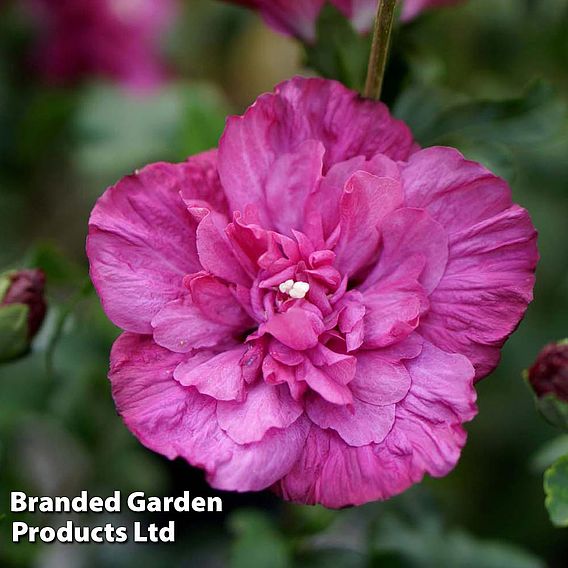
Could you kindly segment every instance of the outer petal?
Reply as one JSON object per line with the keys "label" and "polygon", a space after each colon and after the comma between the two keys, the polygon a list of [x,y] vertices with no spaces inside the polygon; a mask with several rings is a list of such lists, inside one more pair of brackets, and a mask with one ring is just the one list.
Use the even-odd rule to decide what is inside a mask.
{"label": "outer petal", "polygon": [[173,353],[158,346],[148,337],[125,333],[118,338],[112,349],[110,374],[113,396],[119,413],[129,428],[144,445],[172,459],[180,455],[192,456],[191,463],[203,467],[213,468],[231,457],[231,445],[225,443],[225,436],[215,422],[215,400],[201,395],[194,389],[181,386],[173,377],[174,370],[184,359],[184,355]]}
{"label": "outer petal", "polygon": [[475,416],[475,392],[472,386],[474,370],[465,357],[445,353],[425,342],[422,354],[407,365],[412,376],[412,387],[405,399],[397,405],[395,424],[382,443],[350,448],[336,433],[312,425],[305,448],[295,467],[275,486],[275,490],[290,500],[310,504],[318,503],[335,508],[366,503],[373,500],[386,499],[403,491],[420,480],[426,472],[434,476],[446,475],[456,464],[466,437],[461,424]]}
{"label": "outer petal", "polygon": [[246,399],[242,402],[220,402],[217,407],[217,416],[220,427],[238,444],[245,444],[262,440],[268,430],[272,428],[287,428],[303,414],[303,407],[291,398],[288,387],[284,385],[273,386],[261,381],[248,389]]}
{"label": "outer petal", "polygon": [[462,154],[453,148],[433,147],[416,152],[402,168],[402,174],[406,204],[410,207],[424,209],[450,234],[461,231],[483,220],[493,216],[507,209],[512,205],[510,188],[504,180],[496,176],[480,164],[465,159]]}
{"label": "outer petal", "polygon": [[332,508],[339,508],[351,505],[359,505],[375,500],[383,500],[402,492],[419,479],[412,468],[412,448],[402,443],[393,442],[392,433],[380,446],[370,445],[359,447],[350,447],[332,430],[323,430],[313,424],[309,433],[306,445],[296,465],[273,489],[286,499],[305,504],[320,504]]}
{"label": "outer petal", "polygon": [[244,445],[235,444],[219,427],[216,418],[216,403],[214,399],[200,394],[193,388],[181,386],[172,376],[175,367],[182,361],[184,356],[172,353],[157,346],[150,338],[131,334],[123,334],[114,345],[111,360],[110,378],[117,407],[126,424],[144,445],[172,459],[182,457],[195,466],[206,469],[210,483],[216,488],[239,491],[253,491],[263,489],[274,483],[288,472],[296,461],[305,442],[308,426],[307,422],[301,418],[285,430],[271,430],[261,442]]}
{"label": "outer petal", "polygon": [[[320,141],[325,146],[324,173],[334,164],[361,155],[369,159],[378,153],[382,153],[395,160],[407,159],[413,149],[413,141],[409,130],[403,123],[392,118],[384,104],[363,99],[337,82],[317,78],[307,79],[298,77],[278,86],[274,93],[262,95],[244,116],[230,118],[220,143],[219,154],[219,170],[222,183],[232,209],[243,211],[248,204],[262,202],[267,179],[277,158],[283,155],[295,152],[302,143],[308,140]],[[259,212],[261,220],[268,218],[268,212]]]}
{"label": "outer petal", "polygon": [[261,442],[235,446],[230,460],[219,465],[213,472],[208,475],[208,481],[215,488],[242,492],[247,491],[257,491],[266,488],[276,482],[287,474],[297,461],[305,445],[307,435],[309,428],[309,421],[303,416],[286,429],[270,429]]}
{"label": "outer petal", "polygon": [[104,193],[97,203],[90,217],[87,244],[87,252],[90,262],[90,274],[108,317],[118,326],[129,331],[141,333],[151,333],[150,320],[166,303],[177,298],[182,290],[181,282],[186,273],[200,271],[195,242],[195,224],[179,196],[180,188],[186,186],[189,192],[192,167],[185,164],[174,165],[160,163],[148,167],[135,174],[125,178]]}
{"label": "outer petal", "polygon": [[501,213],[460,232],[453,234],[450,241],[450,255],[445,274],[434,293],[430,297],[431,307],[426,317],[421,321],[420,332],[439,348],[466,355],[475,366],[478,379],[488,374],[498,364],[500,347],[517,326],[533,296],[534,272],[538,259],[536,243],[536,232],[526,211],[518,206],[513,206]]}

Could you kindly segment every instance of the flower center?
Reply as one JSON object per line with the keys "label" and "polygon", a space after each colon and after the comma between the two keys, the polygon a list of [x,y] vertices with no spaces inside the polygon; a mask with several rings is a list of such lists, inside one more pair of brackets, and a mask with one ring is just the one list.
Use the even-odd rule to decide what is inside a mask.
{"label": "flower center", "polygon": [[307,282],[297,281],[292,280],[294,279],[289,279],[279,285],[279,290],[284,294],[286,294],[295,299],[303,299],[307,294],[311,286]]}

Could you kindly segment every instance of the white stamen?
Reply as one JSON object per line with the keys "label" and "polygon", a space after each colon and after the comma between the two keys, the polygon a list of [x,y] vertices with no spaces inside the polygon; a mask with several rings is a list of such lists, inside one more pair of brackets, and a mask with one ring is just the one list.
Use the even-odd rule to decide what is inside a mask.
{"label": "white stamen", "polygon": [[287,294],[291,291],[295,284],[294,280],[290,279],[286,281],[279,285],[279,289],[281,293]]}
{"label": "white stamen", "polygon": [[306,282],[299,281],[297,282],[291,279],[290,279],[279,285],[279,289],[281,293],[287,294],[294,299],[303,299],[307,294],[311,286]]}
{"label": "white stamen", "polygon": [[295,282],[292,288],[289,293],[290,297],[297,299],[304,299],[307,294],[310,288],[309,284],[305,282]]}

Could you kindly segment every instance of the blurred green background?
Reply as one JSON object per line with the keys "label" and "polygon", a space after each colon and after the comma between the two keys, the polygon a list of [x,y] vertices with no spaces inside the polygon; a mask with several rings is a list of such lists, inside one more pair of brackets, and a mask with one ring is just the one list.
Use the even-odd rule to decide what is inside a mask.
{"label": "blurred green background", "polygon": [[[118,86],[93,79],[71,89],[48,87],[27,67],[27,55],[34,31],[14,4],[2,2],[0,26],[0,269],[38,265],[47,273],[49,314],[31,355],[17,362],[0,366],[0,566],[83,567],[202,566],[206,567],[377,566],[508,568],[568,566],[568,532],[551,527],[543,502],[542,473],[558,451],[549,445],[557,433],[539,417],[521,375],[545,343],[568,336],[568,120],[568,0],[470,0],[458,7],[432,12],[398,31],[385,93],[394,113],[408,121],[421,145],[449,144],[492,168],[511,182],[515,200],[528,208],[539,231],[541,257],[535,299],[522,325],[505,347],[498,371],[478,385],[480,414],[468,427],[469,440],[457,469],[443,480],[429,480],[392,501],[339,511],[284,504],[269,493],[241,495],[224,494],[224,513],[176,515],[178,531],[175,545],[11,545],[7,491],[19,489],[34,495],[76,494],[83,489],[100,496],[117,490],[176,496],[187,488],[195,495],[218,494],[208,488],[201,473],[178,461],[172,463],[144,449],[128,432],[116,414],[106,376],[110,346],[119,331],[107,321],[89,285],[84,247],[88,214],[98,196],[119,177],[153,160],[180,161],[190,154],[216,146],[227,114],[240,113],[258,94],[295,73],[308,73],[299,44],[270,32],[254,14],[213,0],[185,0],[175,26],[162,42],[173,80],[149,96],[134,96]],[[101,518],[80,516],[81,524],[105,524]],[[166,522],[172,515],[152,515],[148,522]],[[45,516],[39,521],[51,525],[62,518]]]}

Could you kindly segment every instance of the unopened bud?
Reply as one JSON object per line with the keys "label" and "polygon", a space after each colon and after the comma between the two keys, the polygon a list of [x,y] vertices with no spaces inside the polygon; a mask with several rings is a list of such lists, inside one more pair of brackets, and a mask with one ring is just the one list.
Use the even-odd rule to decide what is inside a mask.
{"label": "unopened bud", "polygon": [[526,374],[529,383],[537,397],[537,406],[548,421],[561,428],[568,429],[568,339],[560,342],[547,345],[542,349],[533,365]]}
{"label": "unopened bud", "polygon": [[551,393],[563,401],[568,402],[568,339],[557,343],[553,343],[545,346],[539,354],[535,362],[528,372],[528,378],[531,385],[536,394],[539,398]]}
{"label": "unopened bud", "polygon": [[35,269],[12,271],[0,275],[0,361],[6,361],[21,356],[29,350],[32,340],[40,328],[46,313],[46,306],[44,297],[45,275],[41,270]]}

